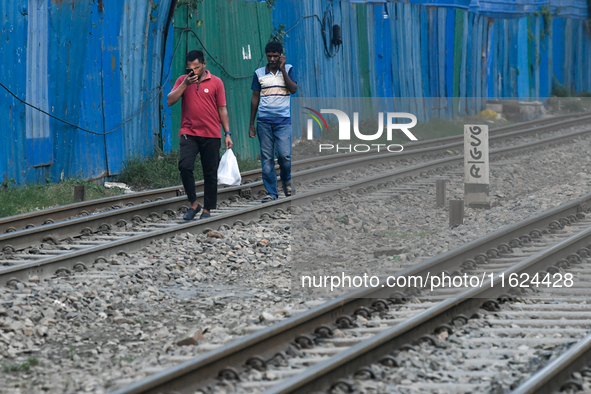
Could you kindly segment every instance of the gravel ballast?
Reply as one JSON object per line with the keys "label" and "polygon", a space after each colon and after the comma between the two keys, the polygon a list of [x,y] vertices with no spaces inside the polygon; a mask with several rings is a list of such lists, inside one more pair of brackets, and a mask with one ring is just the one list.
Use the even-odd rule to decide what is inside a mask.
{"label": "gravel ballast", "polygon": [[[335,295],[326,292],[313,298],[291,288],[292,243],[295,219],[309,207],[294,207],[294,213],[248,226],[195,235],[188,233],[157,242],[137,253],[110,257],[87,272],[40,281],[34,277],[12,289],[0,288],[0,362],[4,367],[0,384],[7,393],[107,392],[284,318],[297,314]],[[447,209],[435,208],[434,186],[405,184],[408,190],[392,192],[388,198],[381,193],[347,194],[344,203],[321,203],[313,207],[314,227],[297,234],[298,242],[308,246],[304,252],[325,255],[351,269],[351,274],[392,272],[424,260],[510,224],[583,195],[591,190],[591,158],[588,154],[588,140],[578,138],[574,143],[552,150],[514,157],[491,165],[491,210],[466,209],[464,224],[450,230]],[[447,174],[449,199],[463,198],[463,176],[455,170]],[[396,249],[395,255],[374,256],[374,251],[386,248]]]}

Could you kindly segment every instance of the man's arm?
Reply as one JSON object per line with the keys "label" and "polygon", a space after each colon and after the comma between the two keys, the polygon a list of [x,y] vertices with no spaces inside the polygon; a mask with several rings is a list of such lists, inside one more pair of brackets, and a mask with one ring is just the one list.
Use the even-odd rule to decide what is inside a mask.
{"label": "man's arm", "polygon": [[170,92],[167,96],[167,106],[171,106],[177,103],[185,92],[187,85],[183,82],[174,91]]}
{"label": "man's arm", "polygon": [[171,106],[177,103],[183,95],[187,87],[192,84],[198,82],[199,78],[198,76],[191,73],[181,83],[178,87],[167,95],[167,106]]}
{"label": "man's arm", "polygon": [[297,83],[293,81],[292,80],[289,76],[285,69],[286,62],[286,58],[285,55],[281,55],[280,58],[280,71],[281,71],[284,78],[285,84],[287,89],[290,93],[291,94],[295,94],[297,90]]}
{"label": "man's arm", "polygon": [[289,77],[287,71],[286,73],[284,68],[283,70],[281,70],[283,75],[287,90],[291,93],[289,94],[295,94],[297,90],[297,83],[293,82]]}
{"label": "man's arm", "polygon": [[250,119],[249,136],[253,139],[256,135],[256,130],[254,124],[254,123],[260,100],[260,91],[254,90],[251,99],[251,114]]}
{"label": "man's arm", "polygon": [[[229,124],[229,119],[228,115],[227,108],[226,106],[220,106],[222,107],[218,107],[218,112],[222,126],[222,127],[225,133],[226,132],[230,131]],[[224,139],[226,149],[231,149],[233,145],[233,143],[230,135],[226,135]]]}

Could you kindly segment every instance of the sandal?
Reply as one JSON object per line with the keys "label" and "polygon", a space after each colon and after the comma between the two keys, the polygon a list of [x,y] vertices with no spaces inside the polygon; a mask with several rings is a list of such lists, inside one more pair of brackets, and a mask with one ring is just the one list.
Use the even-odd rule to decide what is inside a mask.
{"label": "sandal", "polygon": [[270,194],[267,194],[262,200],[263,203],[273,201],[277,199],[276,197]]}
{"label": "sandal", "polygon": [[283,188],[285,196],[288,197],[289,197],[296,194],[295,192],[295,188],[292,186],[292,182],[290,181],[285,184],[283,184]]}

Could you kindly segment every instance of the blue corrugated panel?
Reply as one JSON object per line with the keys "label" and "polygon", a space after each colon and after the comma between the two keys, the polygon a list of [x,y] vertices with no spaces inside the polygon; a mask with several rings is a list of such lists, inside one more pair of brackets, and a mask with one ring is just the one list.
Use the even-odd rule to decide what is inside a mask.
{"label": "blue corrugated panel", "polygon": [[453,102],[452,97],[454,97],[454,92],[453,77],[455,65],[454,60],[455,31],[456,25],[456,9],[448,9],[446,20],[446,38],[445,36],[446,43],[446,54],[445,58],[446,70],[445,78],[446,82],[446,97],[448,97],[446,108],[448,109],[447,117],[453,116]]}
{"label": "blue corrugated panel", "polygon": [[[422,6],[420,8],[420,20],[421,24],[420,28],[421,34],[420,40],[421,44],[421,69],[422,73],[423,97],[430,97],[429,74],[429,65],[428,61],[430,48],[429,47],[429,26],[428,7]],[[430,110],[427,109],[425,114],[428,119],[430,115]]]}
{"label": "blue corrugated panel", "polygon": [[421,57],[422,53],[421,46],[421,36],[422,38],[421,30],[422,26],[421,21],[422,14],[421,13],[421,7],[411,7],[410,9],[412,16],[413,35],[411,36],[412,40],[412,52],[413,56],[411,60],[413,66],[414,82],[414,89],[415,105],[417,109],[416,116],[423,121],[427,120],[429,117],[425,109],[425,103],[422,98],[423,92],[423,75],[422,71],[423,67],[423,63]]}
{"label": "blue corrugated panel", "polygon": [[394,4],[392,5],[388,4],[388,9],[390,16],[390,30],[392,46],[392,53],[391,58],[392,66],[393,94],[394,97],[403,97],[400,74],[401,67],[400,66],[401,58],[405,56],[401,41],[396,39],[398,35],[397,23],[398,17],[398,12],[399,4]]}
{"label": "blue corrugated panel", "polygon": [[[553,14],[556,16],[580,19],[588,19],[588,8],[586,0],[477,0],[387,0],[387,1],[426,5],[426,6],[451,7],[466,9],[473,13],[496,18],[518,18],[530,13],[540,12],[543,6],[548,6]],[[355,0],[355,2],[369,2],[372,0]]]}
{"label": "blue corrugated panel", "polygon": [[506,64],[506,69],[504,77],[504,84],[507,86],[505,90],[505,97],[517,97],[517,72],[516,74],[517,66],[517,24],[515,19],[505,21],[507,22],[508,29],[505,33],[505,51],[508,60]]}
{"label": "blue corrugated panel", "polygon": [[409,0],[408,2],[412,4],[418,4],[427,6],[448,7],[467,9],[471,6],[472,1],[468,0],[435,0],[431,1],[415,0]]}
{"label": "blue corrugated panel", "polygon": [[[530,50],[530,55],[528,68],[530,71],[530,76],[534,79],[530,81],[530,97],[540,97],[540,86],[541,88],[539,68],[541,60],[540,50],[539,39],[535,39],[533,40],[528,40],[528,45],[534,49]],[[540,21],[539,17],[534,19],[530,17],[528,21],[533,31],[533,37],[540,37]]]}
{"label": "blue corrugated panel", "polygon": [[588,19],[589,15],[588,13],[589,11],[587,1],[581,0],[549,0],[549,5],[553,15],[560,17],[569,18],[583,19]]}
{"label": "blue corrugated panel", "polygon": [[576,21],[577,27],[577,38],[576,36],[577,47],[575,51],[577,59],[576,69],[582,72],[575,72],[576,83],[575,88],[576,91],[580,91],[585,90],[586,84],[587,79],[588,69],[586,69],[588,55],[587,46],[585,40],[586,33],[585,29],[585,25],[583,21]]}
{"label": "blue corrugated panel", "polygon": [[[581,21],[560,22],[561,18],[554,18],[555,34],[540,41],[543,15],[506,19],[492,19],[479,13],[463,12],[448,8],[431,8],[419,5],[388,2],[384,4],[366,4],[364,20],[368,21],[366,36],[369,50],[369,78],[372,95],[394,98],[399,110],[410,111],[425,119],[432,117],[450,117],[456,104],[460,114],[474,114],[482,109],[487,97],[528,97],[548,94],[550,74],[558,72],[559,79],[571,78],[577,91],[586,88],[588,72],[578,72],[587,65],[589,39],[580,32]],[[299,29],[303,22],[288,34],[287,45],[289,55],[296,53],[294,64],[301,71],[299,96],[344,97],[357,97],[361,94],[359,78],[352,80],[358,83],[348,86],[339,66],[346,63],[346,69],[358,72],[362,59],[360,33],[357,22],[359,6],[343,1],[332,4],[336,22],[342,26],[344,44],[342,53],[332,60],[325,56],[319,42],[309,42],[320,39],[315,31],[319,26],[310,25],[305,40]],[[297,3],[288,1],[277,4],[273,15],[275,27],[284,23],[288,29],[303,16],[315,13],[320,16],[330,5],[326,3],[311,5],[310,0]],[[429,101],[430,113],[423,113],[425,103],[420,99],[401,101],[398,97],[426,97],[440,97],[444,99]],[[567,69],[568,73],[550,67],[557,59],[561,63],[560,69]],[[314,71],[310,75],[307,59],[314,59]],[[456,95],[475,99],[449,100]],[[562,43],[549,53],[553,41]],[[525,5],[521,4],[516,10],[524,9]],[[573,26],[566,32],[564,26]],[[392,56],[383,56],[389,51]]]}
{"label": "blue corrugated panel", "polygon": [[172,129],[171,118],[171,109],[167,104],[166,100],[167,92],[171,91],[173,86],[171,81],[172,73],[172,69],[174,37],[174,28],[172,24],[170,24],[168,33],[163,64],[163,73],[162,78],[163,90],[162,99],[160,104],[161,112],[161,133],[163,152],[168,153],[174,149],[172,140],[172,136],[174,132]]}
{"label": "blue corrugated panel", "polygon": [[573,50],[573,43],[574,39],[573,32],[573,21],[569,19],[565,19],[565,28],[564,33],[565,37],[564,56],[563,76],[564,80],[564,85],[569,88],[573,88],[573,80],[572,76],[573,72],[572,65],[573,67],[573,59],[574,55]]}
{"label": "blue corrugated panel", "polygon": [[[565,20],[561,18],[553,18],[552,23],[552,40],[555,44],[553,45],[552,60],[552,73],[558,82],[563,85],[565,84],[564,67],[565,40],[564,31],[564,24]],[[554,79],[551,84],[554,85]]]}
{"label": "blue corrugated panel", "polygon": [[[436,78],[438,78],[439,86],[438,90],[439,90],[440,97],[446,97],[446,81],[445,77],[446,65],[446,24],[448,9],[444,8],[437,8],[437,27],[438,33],[437,37],[438,41],[438,74],[436,74]],[[447,100],[438,100],[439,104],[438,106],[439,110],[438,118],[448,118],[447,107]]]}
{"label": "blue corrugated panel", "polygon": [[[49,110],[48,85],[48,64],[47,59],[49,27],[48,6],[49,0],[29,0],[28,8],[27,59],[27,82],[26,101],[45,111]],[[27,167],[38,167],[51,165],[53,160],[51,135],[49,131],[49,122],[47,116],[35,110],[26,110],[26,123]]]}
{"label": "blue corrugated panel", "polygon": [[[548,97],[550,94],[552,79],[551,66],[549,57],[551,53],[550,47],[551,43],[550,37],[545,35],[543,40],[538,38],[540,55],[540,61],[538,70],[540,75],[540,80],[539,97]],[[539,19],[540,31],[544,25],[542,20]],[[537,32],[537,37],[540,37],[541,32]]]}
{"label": "blue corrugated panel", "polygon": [[[122,36],[130,33],[123,30],[122,26],[129,22],[125,20],[125,0],[114,0],[106,3],[103,8],[99,10],[103,18],[104,45],[101,55],[103,75],[103,83],[102,104],[104,112],[104,131],[110,133],[104,136],[106,165],[110,175],[120,172],[121,162],[125,154],[125,135],[129,135],[128,129],[124,126],[112,131],[128,118],[124,112],[123,100],[133,100],[132,96],[136,97],[140,94],[139,86],[134,90],[132,95],[124,96],[124,86],[122,82],[127,77],[123,73],[122,46],[126,39]],[[137,64],[136,69],[137,74],[142,69],[143,65]]]}
{"label": "blue corrugated panel", "polygon": [[375,97],[392,97],[393,93],[392,74],[392,43],[390,31],[390,19],[385,19],[384,14],[386,11],[387,4],[382,4],[372,9],[374,17],[373,23],[374,25],[374,52],[375,54],[374,61],[370,61],[370,65],[375,64],[376,76],[375,80],[377,85]]}
{"label": "blue corrugated panel", "polygon": [[[439,69],[438,56],[438,31],[437,27],[438,17],[437,9],[433,8],[428,8],[428,16],[429,48],[430,48],[428,61],[429,67],[430,97],[440,97],[438,79],[436,76]],[[434,100],[432,104],[431,113],[431,117],[439,117],[439,111],[438,106]]]}
{"label": "blue corrugated panel", "polygon": [[[454,101],[461,114],[471,114],[481,109],[486,95],[509,97],[548,94],[553,76],[561,83],[576,90],[591,90],[590,43],[579,14],[573,13],[573,19],[553,18],[552,36],[540,42],[543,16],[522,17],[528,11],[550,4],[556,12],[581,8],[582,1],[558,2],[531,1],[517,2],[453,2],[454,7],[478,11],[466,12],[451,8],[426,6],[427,2],[373,2],[365,5],[344,1],[283,0],[274,4],[273,26],[290,28],[299,22],[286,39],[286,52],[289,62],[295,66],[299,82],[298,96],[325,97],[320,101],[326,109],[335,97],[358,97],[369,93],[375,97],[395,97],[396,110],[413,112],[421,119],[452,116],[452,94],[479,99]],[[170,110],[159,95],[159,87],[168,72],[173,50],[171,29],[166,47],[161,40],[171,0],[149,1],[116,0],[105,2],[68,0],[51,3],[47,0],[0,0],[1,30],[8,35],[8,43],[1,47],[0,81],[19,96],[71,123],[102,133],[109,131],[128,120],[122,127],[105,136],[88,133],[28,109],[5,92],[0,93],[0,107],[9,117],[0,126],[0,177],[24,181],[43,181],[49,174],[53,180],[73,176],[94,177],[118,174],[123,160],[134,155],[151,155],[161,133],[164,150],[171,150]],[[317,17],[299,18],[315,15],[322,20],[328,10],[342,28],[343,46],[333,59],[326,56]],[[215,36],[210,47],[224,51],[225,36]],[[499,15],[500,11],[513,19],[490,19],[487,15]],[[36,51],[31,43],[46,45],[45,50]],[[423,103],[422,96],[443,97]],[[165,92],[170,90],[170,80],[165,78]],[[302,130],[294,116],[294,129]],[[399,97],[417,97],[405,102]],[[353,108],[342,108],[349,113],[358,109]]]}
{"label": "blue corrugated panel", "polygon": [[498,54],[496,49],[497,47],[497,39],[498,35],[496,25],[493,23],[491,23],[489,33],[489,45],[487,51],[487,97],[498,97],[496,86],[497,72],[497,64]]}
{"label": "blue corrugated panel", "polygon": [[558,16],[581,19],[588,19],[588,9],[586,0],[497,0],[390,0],[347,0],[353,3],[372,3],[397,2],[429,6],[459,8],[468,10],[473,13],[495,18],[519,18],[535,12],[540,12],[543,6],[549,6],[554,16]]}
{"label": "blue corrugated panel", "polygon": [[[79,27],[86,41],[84,46],[87,53],[70,53],[69,64],[70,68],[77,63],[83,65],[80,84],[81,94],[79,113],[79,119],[74,123],[88,130],[104,132],[103,95],[103,84],[104,78],[102,59],[102,50],[104,31],[104,16],[99,10],[99,4],[91,3],[90,9],[80,6],[76,7],[78,12],[90,12],[90,20],[88,25]],[[93,134],[83,131],[74,129],[66,132],[73,140],[71,156],[71,162],[65,168],[65,175],[70,176],[79,176],[85,178],[98,178],[108,175],[105,165],[106,160],[105,143],[105,136]],[[65,19],[69,13],[69,7],[61,9],[60,19]],[[72,174],[72,168],[76,168],[80,173]],[[53,170],[58,171],[60,166],[54,166]]]}
{"label": "blue corrugated panel", "polygon": [[500,56],[499,60],[502,65],[499,81],[501,88],[499,89],[500,93],[500,97],[515,97],[511,91],[512,82],[510,77],[511,71],[510,45],[509,38],[511,36],[510,25],[510,20],[501,20],[498,25],[502,26],[499,33],[501,38],[500,45]]}
{"label": "blue corrugated panel", "polygon": [[474,112],[470,112],[473,114],[483,109],[486,103],[485,99],[487,90],[486,69],[486,61],[485,57],[487,52],[487,45],[489,37],[489,27],[488,18],[481,15],[479,15],[479,27],[481,34],[480,55],[478,58],[478,73],[477,77],[478,87],[476,104],[478,107],[474,109]]}
{"label": "blue corrugated panel", "polygon": [[[115,1],[104,2],[68,0],[57,2],[46,0],[0,0],[1,28],[7,39],[0,49],[3,61],[0,65],[0,81],[17,96],[63,120],[94,132],[90,133],[47,116],[19,102],[2,89],[0,96],[0,106],[9,119],[0,126],[0,177],[16,179],[17,183],[55,181],[68,177],[95,178],[118,173],[124,160],[132,155],[146,156],[152,154],[162,125],[167,126],[170,112],[166,106],[161,114],[159,88],[161,81],[163,50],[161,39],[171,0]],[[101,135],[133,116],[123,127],[107,135]]]}
{"label": "blue corrugated panel", "polygon": [[[97,92],[97,87],[92,88],[92,83],[84,82],[88,74],[85,69],[87,65],[87,50],[91,50],[88,40],[91,34],[92,18],[91,7],[88,2],[80,2],[73,5],[69,2],[53,3],[50,9],[50,26],[49,75],[50,103],[53,115],[75,125],[79,125],[80,119],[84,118],[82,111],[91,111],[85,103],[92,103],[93,99],[88,91]],[[51,119],[50,126],[54,141],[55,164],[51,166],[52,180],[59,180],[63,177],[83,176],[87,177],[96,153],[96,148],[86,150],[83,146],[85,142],[80,139],[85,138],[86,134],[57,120]],[[91,144],[101,141],[101,137],[95,137],[87,142]],[[76,31],[76,37],[72,36],[72,31]],[[102,132],[101,128],[96,132]]]}
{"label": "blue corrugated panel", "polygon": [[[298,91],[295,96],[304,97],[358,97],[361,93],[361,88],[359,64],[358,32],[355,5],[347,2],[341,3],[326,1],[305,1],[288,0],[277,2],[273,11],[273,27],[278,28],[283,24],[288,29],[292,27],[304,16],[317,15],[322,21],[325,11],[330,7],[336,22],[342,26],[343,42],[356,44],[343,45],[335,57],[329,58],[325,53],[324,46],[321,36],[321,25],[315,17],[303,19],[293,30],[289,31],[285,46],[288,62],[294,65],[298,80]],[[293,127],[295,135],[299,135],[302,126],[298,123],[299,116],[293,116]],[[326,100],[327,106],[330,101]],[[315,59],[310,61],[305,59]]]}
{"label": "blue corrugated panel", "polygon": [[[151,11],[151,22],[149,23],[148,54],[151,58],[150,67],[147,71],[149,76],[146,101],[150,103],[144,112],[147,114],[147,123],[146,127],[139,130],[141,134],[150,134],[144,137],[146,147],[145,156],[150,155],[154,152],[154,147],[159,141],[159,136],[162,132],[162,124],[166,113],[170,113],[171,108],[165,105],[161,110],[161,102],[160,95],[165,103],[165,97],[170,90],[163,89],[161,95],[159,89],[162,83],[162,74],[165,68],[168,69],[167,65],[162,63],[166,60],[165,51],[164,32],[172,0],[152,0],[152,7],[157,7]],[[173,31],[169,28],[170,36]],[[170,123],[168,129],[170,131]],[[170,77],[168,81],[170,84]]]}
{"label": "blue corrugated panel", "polygon": [[[118,66],[110,70],[111,78],[120,81],[118,90],[112,90],[112,102],[117,103],[111,110],[121,119],[116,123],[126,122],[121,128],[107,136],[106,140],[109,175],[118,174],[121,170],[122,160],[133,157],[145,157],[152,154],[161,130],[161,121],[166,123],[166,134],[163,138],[169,149],[171,144],[170,109],[166,104],[161,110],[161,97],[159,88],[163,78],[168,76],[167,85],[162,90],[164,98],[170,90],[170,64],[172,52],[167,57],[169,63],[161,64],[165,56],[163,52],[162,34],[169,12],[170,0],[162,0],[145,3],[129,0],[119,0],[117,4],[109,4],[105,6],[105,15],[122,15],[121,20],[109,34],[114,37],[119,37],[118,45],[114,43],[106,59],[113,58]],[[113,124],[108,130],[117,125]],[[170,47],[165,51],[172,51]],[[172,34],[169,28],[169,36]]]}
{"label": "blue corrugated panel", "polygon": [[516,69],[518,83],[517,96],[524,98],[529,97],[529,81],[528,74],[529,76],[528,63],[528,43],[527,18],[520,18],[518,23],[516,56],[517,58],[517,71]]}
{"label": "blue corrugated panel", "polygon": [[580,37],[582,36],[582,31],[580,21],[572,21],[572,28],[573,46],[572,48],[573,54],[571,66],[571,70],[572,85],[575,91],[580,90],[581,86],[581,81],[582,73],[573,72],[582,68],[581,58],[582,54],[582,49]]}
{"label": "blue corrugated panel", "polygon": [[[466,73],[467,69],[466,64],[468,55],[466,50],[462,50],[459,68],[459,93],[458,97],[460,97],[459,102],[459,116],[466,116],[469,112],[468,108],[469,104],[466,99],[467,87],[467,83]],[[468,28],[471,14],[467,12],[462,12],[462,31],[458,32],[461,36],[461,40],[462,44],[461,49],[466,48],[468,40],[469,30]],[[456,69],[458,66],[456,64]]]}
{"label": "blue corrugated panel", "polygon": [[485,26],[484,21],[486,18],[481,15],[474,15],[473,26],[474,35],[472,43],[472,51],[470,53],[472,64],[472,75],[471,79],[472,87],[470,97],[474,97],[474,100],[470,100],[470,113],[473,114],[481,110],[483,105],[481,99],[486,89],[483,92],[482,84],[486,79],[483,78],[483,59],[482,54],[486,47],[485,44],[487,40],[485,33]]}
{"label": "blue corrugated panel", "polygon": [[[582,43],[583,51],[582,49],[583,65],[580,71],[583,76],[582,85],[580,91],[586,90],[589,91],[591,90],[591,43],[585,38],[588,37],[584,34],[582,40],[581,38]],[[585,25],[582,27],[585,28]]]}
{"label": "blue corrugated panel", "polygon": [[[149,16],[151,9],[132,0],[125,0],[123,3],[121,29],[120,51],[121,71],[121,83],[123,92],[121,114],[124,120],[131,118],[143,105],[148,105],[149,95],[149,88],[151,84],[150,71],[153,66],[148,40],[149,36]],[[122,127],[121,139],[117,143],[108,145],[109,149],[122,147],[122,155],[142,157],[146,155],[146,143],[153,144],[150,126],[147,121],[148,111],[143,111]],[[111,161],[111,165],[118,164]]]}
{"label": "blue corrugated panel", "polygon": [[[546,0],[508,1],[429,1],[411,0],[386,4],[389,19],[384,19],[384,1],[348,1],[356,3],[379,3],[367,5],[367,20],[376,24],[367,37],[371,51],[370,56],[375,65],[370,66],[372,94],[391,94],[380,83],[387,80],[383,75],[386,67],[390,66],[392,76],[391,93],[394,97],[455,95],[455,89],[459,89],[460,96],[478,97],[474,100],[460,100],[459,108],[470,113],[480,110],[485,101],[482,96],[512,97],[548,94],[552,61],[547,57],[555,37],[539,43],[541,16],[532,17],[531,13],[541,11],[543,6],[550,6],[555,14],[564,13],[576,18],[586,18],[586,4],[584,0],[575,0],[559,3]],[[588,56],[587,51],[588,39],[582,44],[578,29],[565,33],[573,38],[565,46],[561,45],[560,53],[554,50],[553,60],[560,59],[562,69],[568,68],[577,90],[587,86],[583,81],[591,72],[575,72],[570,70],[580,70]],[[305,15],[298,13],[298,5],[287,1],[276,4],[276,8],[286,8],[274,11],[274,25],[284,23],[290,27],[281,14],[291,12],[292,17]],[[451,100],[433,100],[431,104],[437,116],[450,117],[452,112]],[[455,12],[443,7],[452,7],[468,9],[472,12],[462,16],[464,29],[461,33],[455,32]],[[359,58],[357,37],[350,37],[350,51],[345,52],[344,62],[354,62]],[[456,64],[458,57],[454,58],[453,47],[457,34],[462,34],[460,64]],[[346,30],[348,26],[353,36],[356,30],[355,24],[342,20],[343,34],[346,42]],[[453,69],[461,67],[459,87],[453,85]],[[327,86],[328,91],[318,93],[325,96],[341,96],[333,86]],[[384,61],[383,50],[388,45],[392,53],[391,63]],[[346,1],[334,2],[334,9],[347,9]],[[419,101],[407,103],[413,111],[420,111]],[[322,67],[329,60],[316,57],[317,67]],[[350,88],[344,96],[357,96],[360,92]],[[389,22],[391,35],[389,39],[383,34]],[[313,76],[314,86],[322,86],[322,82]],[[572,58],[574,63],[566,64],[565,57]],[[558,41],[563,42],[563,34],[558,32]],[[560,78],[564,79],[566,75],[560,70]],[[438,8],[428,8],[423,5],[434,5]],[[492,20],[488,17],[510,18]],[[307,58],[302,52],[301,60]],[[414,67],[420,64],[420,71]]]}
{"label": "blue corrugated panel", "polygon": [[497,18],[518,18],[530,13],[542,11],[541,10],[544,5],[548,5],[548,0],[511,0],[493,1],[479,0],[478,2],[474,2],[470,9],[471,12],[476,12],[482,15]]}
{"label": "blue corrugated panel", "polygon": [[[0,81],[15,94],[23,99],[26,95],[27,55],[27,20],[28,8],[26,2],[6,1],[0,1],[0,37],[2,37],[2,45],[0,45]],[[26,175],[26,158],[24,140],[26,133],[25,106],[3,89],[0,89],[0,111],[3,115],[3,119],[0,123],[0,182],[11,179],[20,182]]]}

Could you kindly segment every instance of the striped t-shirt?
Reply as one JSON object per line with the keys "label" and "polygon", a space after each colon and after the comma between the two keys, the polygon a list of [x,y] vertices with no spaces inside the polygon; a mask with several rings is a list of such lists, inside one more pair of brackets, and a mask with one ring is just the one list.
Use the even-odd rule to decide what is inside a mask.
{"label": "striped t-shirt", "polygon": [[[258,122],[281,124],[291,124],[290,111],[290,94],[286,86],[282,72],[278,70],[276,74],[272,73],[267,66],[258,69],[255,71],[251,88],[256,91],[260,91],[260,100],[258,110]],[[294,70],[292,65],[286,63],[285,69],[289,77],[293,82],[297,83]]]}

